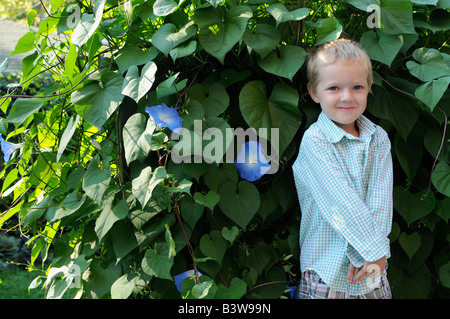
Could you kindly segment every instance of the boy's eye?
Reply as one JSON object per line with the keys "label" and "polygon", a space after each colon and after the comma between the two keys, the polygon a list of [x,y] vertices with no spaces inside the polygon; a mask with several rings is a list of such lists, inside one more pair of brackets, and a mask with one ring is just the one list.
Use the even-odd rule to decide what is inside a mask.
{"label": "boy's eye", "polygon": [[356,85],[354,88],[355,90],[359,90],[363,89],[363,86],[359,85]]}
{"label": "boy's eye", "polygon": [[338,89],[338,87],[337,86],[333,86],[328,89],[331,91],[337,91]]}

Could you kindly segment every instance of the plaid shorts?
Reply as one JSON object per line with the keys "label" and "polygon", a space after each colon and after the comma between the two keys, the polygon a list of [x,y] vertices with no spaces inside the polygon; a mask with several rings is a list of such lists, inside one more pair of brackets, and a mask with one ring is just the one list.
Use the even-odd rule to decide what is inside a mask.
{"label": "plaid shorts", "polygon": [[321,279],[315,271],[307,271],[303,272],[299,283],[298,296],[299,299],[392,299],[391,289],[386,275],[386,269],[380,277],[379,285],[371,292],[361,295],[351,295],[344,292],[332,291]]}

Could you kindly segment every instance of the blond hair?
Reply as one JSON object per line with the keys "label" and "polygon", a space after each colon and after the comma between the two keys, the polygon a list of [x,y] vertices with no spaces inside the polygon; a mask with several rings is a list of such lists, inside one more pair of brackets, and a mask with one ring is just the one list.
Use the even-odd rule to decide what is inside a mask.
{"label": "blond hair", "polygon": [[307,67],[308,87],[314,91],[319,81],[319,71],[321,67],[338,62],[350,62],[355,61],[361,63],[367,67],[368,75],[368,85],[371,86],[373,82],[372,73],[372,65],[368,54],[360,44],[352,40],[346,39],[339,39],[324,43],[317,46],[308,51],[307,56]]}

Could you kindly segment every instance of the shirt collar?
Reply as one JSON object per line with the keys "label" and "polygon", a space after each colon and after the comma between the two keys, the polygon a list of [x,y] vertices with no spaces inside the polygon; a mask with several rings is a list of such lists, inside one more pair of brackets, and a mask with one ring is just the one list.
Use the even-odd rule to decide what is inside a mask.
{"label": "shirt collar", "polygon": [[328,118],[322,110],[319,116],[317,122],[321,128],[323,132],[331,143],[336,143],[340,141],[344,137],[353,140],[365,140],[369,138],[374,134],[376,129],[375,124],[362,114],[356,121],[356,122],[360,131],[360,137],[356,137],[348,133],[338,126]]}

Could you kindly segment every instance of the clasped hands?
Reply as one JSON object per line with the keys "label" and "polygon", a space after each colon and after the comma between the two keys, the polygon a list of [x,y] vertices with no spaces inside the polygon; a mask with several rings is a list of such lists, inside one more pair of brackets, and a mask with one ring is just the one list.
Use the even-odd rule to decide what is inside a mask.
{"label": "clasped hands", "polygon": [[365,277],[376,278],[380,277],[386,266],[386,257],[383,257],[373,262],[364,261],[363,266],[358,268],[354,266],[350,261],[347,275],[347,282],[355,285],[357,282],[362,283]]}

